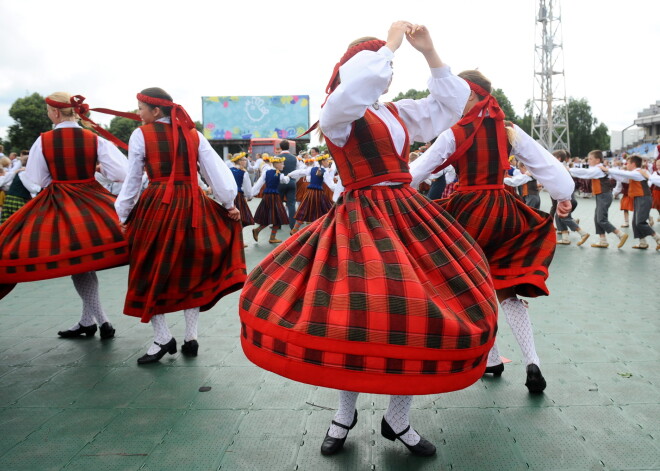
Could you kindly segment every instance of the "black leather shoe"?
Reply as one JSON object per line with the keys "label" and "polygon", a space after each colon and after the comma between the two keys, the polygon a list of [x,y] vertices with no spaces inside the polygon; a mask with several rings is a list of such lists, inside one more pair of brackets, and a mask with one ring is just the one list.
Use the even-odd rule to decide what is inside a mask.
{"label": "black leather shoe", "polygon": [[392,441],[399,439],[409,450],[414,455],[426,457],[434,455],[436,452],[436,447],[426,439],[420,436],[420,441],[415,445],[411,446],[404,442],[400,437],[406,434],[410,430],[410,425],[397,435],[383,416],[381,423],[381,432],[382,436]]}
{"label": "black leather shoe", "polygon": [[543,392],[546,387],[546,382],[538,366],[534,364],[529,364],[526,369],[527,373],[526,385],[530,393],[538,394]]}
{"label": "black leather shoe", "polygon": [[484,374],[492,374],[496,377],[500,377],[504,371],[504,367],[503,363],[502,363],[495,365],[486,367]]}
{"label": "black leather shoe", "polygon": [[100,337],[102,339],[106,339],[113,338],[115,334],[115,330],[112,325],[108,322],[106,322],[101,325],[99,329]]}
{"label": "black leather shoe", "polygon": [[[348,435],[348,433],[342,438],[335,438],[328,435],[329,428],[321,447],[321,453],[324,455],[332,455],[337,453],[342,449]],[[350,431],[356,425],[357,421],[358,413],[355,409],[354,419],[350,427],[332,420],[332,424]]]}
{"label": "black leather shoe", "polygon": [[192,340],[190,341],[184,341],[184,343],[181,347],[181,353],[185,355],[190,356],[196,357],[198,355],[198,351],[199,345],[197,341],[198,340]]}
{"label": "black leather shoe", "polygon": [[89,326],[83,326],[80,324],[78,324],[78,328],[58,332],[58,336],[65,338],[72,338],[79,337],[86,334],[88,338],[94,336],[97,330],[97,325],[93,324]]}
{"label": "black leather shoe", "polygon": [[161,347],[157,353],[152,355],[146,354],[139,358],[138,357],[137,364],[145,364],[157,362],[163,357],[166,353],[173,354],[177,352],[176,341],[173,337],[169,342],[165,344],[161,344],[154,342],[157,345]]}

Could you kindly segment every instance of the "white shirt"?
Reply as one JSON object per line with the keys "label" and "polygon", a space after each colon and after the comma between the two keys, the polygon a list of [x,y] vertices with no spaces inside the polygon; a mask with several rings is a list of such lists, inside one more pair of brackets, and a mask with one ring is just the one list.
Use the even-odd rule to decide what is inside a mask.
{"label": "white shirt", "polygon": [[602,171],[600,167],[603,164],[600,164],[596,166],[591,166],[587,168],[569,168],[570,174],[577,178],[586,179],[599,179],[606,176],[605,172]]}
{"label": "white shirt", "polygon": [[[257,180],[252,188],[252,191],[254,195],[258,194],[262,187],[266,181],[266,174],[268,170],[274,170],[274,168],[266,168],[266,165],[263,166],[262,172],[258,180]],[[280,172],[279,176],[280,180],[280,184],[285,184],[289,183],[290,179],[288,176]]]}
{"label": "white shirt", "polygon": [[516,187],[520,186],[531,181],[533,179],[529,175],[521,173],[510,176],[504,177],[504,183],[509,186]]}
{"label": "white shirt", "polygon": [[620,181],[623,183],[627,183],[629,180],[640,181],[646,180],[646,178],[637,170],[630,171],[612,168],[608,172],[609,176],[618,181]]}
{"label": "white shirt", "polygon": [[9,168],[4,169],[6,170],[5,175],[0,176],[0,190],[7,191],[12,183],[13,179],[17,172],[22,166],[21,161],[17,158],[12,161]]}
{"label": "white shirt", "polygon": [[[227,209],[232,209],[237,192],[236,183],[231,172],[203,135],[199,133],[198,159],[202,174],[213,190],[216,200],[222,204]],[[115,208],[121,222],[124,223],[136,203],[139,196],[144,172],[146,153],[144,135],[139,127],[131,135],[129,141],[128,174],[115,203]],[[158,122],[170,123],[170,117],[158,119]]]}
{"label": "white shirt", "polygon": [[656,171],[651,175],[649,179],[649,183],[650,185],[654,185],[660,188],[660,174]]}
{"label": "white shirt", "polygon": [[[249,174],[246,171],[243,177],[242,187],[241,188],[243,192],[244,196],[247,200],[252,200],[253,196],[252,186]],[[243,170],[239,168],[241,167],[236,166],[234,167],[240,170]]]}
{"label": "white shirt", "polygon": [[[516,138],[512,144],[512,152],[529,170],[547,190],[553,199],[560,201],[570,200],[574,189],[574,182],[566,172],[562,164],[551,154],[516,125],[514,125]],[[448,129],[439,136],[431,147],[411,164],[410,169],[413,179],[412,186],[416,188],[434,170],[448,159],[456,150],[455,138],[452,130]]]}
{"label": "white shirt", "polygon": [[[126,157],[119,150],[116,146],[100,136],[97,136],[97,150],[98,162],[101,163],[102,170],[101,171],[104,176],[113,181],[121,181],[125,180],[128,165]],[[48,168],[43,151],[41,135],[35,142],[30,150],[25,172],[28,179],[43,188],[47,187],[52,181],[52,177]],[[75,121],[65,121],[56,125],[54,129],[67,128],[82,128]]]}

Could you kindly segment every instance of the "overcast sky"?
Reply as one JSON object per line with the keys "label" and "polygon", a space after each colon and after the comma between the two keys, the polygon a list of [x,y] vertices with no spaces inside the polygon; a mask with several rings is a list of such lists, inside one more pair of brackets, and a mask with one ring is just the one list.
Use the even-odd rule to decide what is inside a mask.
{"label": "overcast sky", "polygon": [[[84,95],[91,106],[128,110],[136,109],[136,93],[145,87],[158,86],[167,90],[197,120],[202,121],[201,96],[221,95],[310,95],[310,121],[316,120],[330,73],[352,39],[370,34],[385,39],[391,22],[402,19],[428,26],[441,57],[456,72],[477,67],[509,97],[517,114],[522,115],[525,102],[531,99],[534,85],[534,55],[537,0],[373,1],[222,1],[117,0],[106,2],[72,0],[68,1],[0,0],[0,136],[6,137],[6,128],[14,122],[7,113],[14,100],[35,92],[45,96],[57,90]],[[660,99],[660,0],[560,0],[567,96],[588,99],[594,116],[612,131],[631,125],[638,112]],[[425,89],[428,71],[422,56],[405,42],[395,56],[393,84],[384,99],[390,99],[403,90]],[[110,116],[94,113],[92,119],[108,125]]]}

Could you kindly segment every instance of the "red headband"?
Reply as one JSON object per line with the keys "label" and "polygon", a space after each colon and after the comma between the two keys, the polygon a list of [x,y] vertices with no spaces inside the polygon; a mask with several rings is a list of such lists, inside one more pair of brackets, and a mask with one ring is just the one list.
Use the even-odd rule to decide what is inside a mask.
{"label": "red headband", "polygon": [[329,82],[328,83],[326,89],[327,94],[331,93],[337,86],[335,83],[339,73],[339,68],[358,53],[365,50],[376,51],[385,46],[386,42],[378,39],[363,42],[349,48],[335,66]]}
{"label": "red headband", "polygon": [[123,149],[128,149],[127,145],[91,119],[87,115],[90,111],[94,111],[123,117],[135,120],[140,120],[138,114],[119,112],[103,108],[90,108],[88,104],[84,103],[85,97],[81,95],[75,95],[70,98],[69,103],[57,101],[50,98],[45,98],[45,102],[50,106],[58,109],[73,108],[74,112],[83,120],[89,123],[94,130],[104,137]]}
{"label": "red headband", "polygon": [[[184,108],[180,105],[166,99],[152,97],[138,92],[137,98],[140,102],[159,107],[167,107],[172,108],[171,115],[171,120],[173,135],[173,150],[175,158],[178,157],[179,135],[179,129],[183,130],[182,134],[187,148],[190,176],[192,188],[198,185],[197,174],[197,160],[193,157],[197,150],[190,135],[190,130],[195,129],[195,124]],[[172,169],[162,201],[166,204],[170,203],[173,195],[175,176],[175,163],[173,160],[172,165]],[[199,210],[199,191],[193,191],[192,226],[197,228],[201,217]]]}

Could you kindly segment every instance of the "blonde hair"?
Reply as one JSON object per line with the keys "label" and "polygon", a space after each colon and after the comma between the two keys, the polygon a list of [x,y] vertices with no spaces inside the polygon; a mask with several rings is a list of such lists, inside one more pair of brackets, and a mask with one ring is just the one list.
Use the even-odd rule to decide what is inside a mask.
{"label": "blonde hair", "polygon": [[0,167],[8,167],[11,165],[11,161],[8,157],[4,156],[0,158]]}
{"label": "blonde hair", "polygon": [[[68,93],[64,92],[55,92],[47,97],[47,98],[61,103],[65,103],[69,104],[72,96]],[[80,117],[74,112],[73,107],[68,107],[64,108],[57,108],[63,116],[67,118],[80,119]]]}

